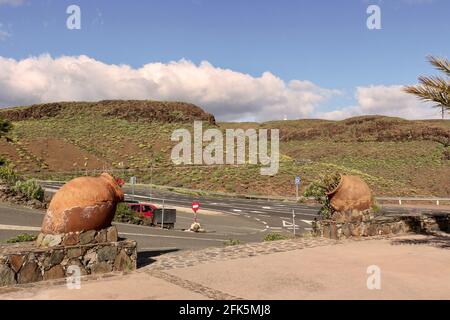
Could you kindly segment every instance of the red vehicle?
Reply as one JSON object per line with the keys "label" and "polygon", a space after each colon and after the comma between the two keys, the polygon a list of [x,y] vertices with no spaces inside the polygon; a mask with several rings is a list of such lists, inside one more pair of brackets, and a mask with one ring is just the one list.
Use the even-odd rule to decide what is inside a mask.
{"label": "red vehicle", "polygon": [[141,217],[148,218],[151,220],[153,219],[154,211],[158,208],[154,205],[149,203],[145,203],[141,202],[142,203],[131,203],[127,205],[129,205],[132,212]]}

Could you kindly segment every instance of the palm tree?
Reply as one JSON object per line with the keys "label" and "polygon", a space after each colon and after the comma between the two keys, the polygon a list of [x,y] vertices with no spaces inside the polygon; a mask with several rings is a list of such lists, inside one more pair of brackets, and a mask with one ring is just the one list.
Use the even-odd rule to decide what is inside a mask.
{"label": "palm tree", "polygon": [[442,119],[444,119],[446,109],[450,113],[450,62],[448,59],[435,57],[430,55],[427,58],[430,63],[437,69],[441,71],[445,74],[445,77],[437,76],[420,76],[418,79],[420,84],[413,86],[406,86],[404,89],[405,92],[413,94],[420,98],[421,100],[433,102],[435,103],[435,107],[441,108]]}

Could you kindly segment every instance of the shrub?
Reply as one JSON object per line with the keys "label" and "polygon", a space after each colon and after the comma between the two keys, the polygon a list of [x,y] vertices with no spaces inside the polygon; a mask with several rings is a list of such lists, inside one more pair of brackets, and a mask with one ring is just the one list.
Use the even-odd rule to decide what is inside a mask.
{"label": "shrub", "polygon": [[336,188],[339,184],[341,179],[341,177],[339,173],[336,172],[331,174],[326,175],[323,177],[323,181],[322,183],[324,187],[327,192],[330,192],[336,189]]}
{"label": "shrub", "polygon": [[230,246],[239,245],[241,243],[240,240],[231,239],[224,242],[225,247],[226,246]]}
{"label": "shrub", "polygon": [[331,216],[334,210],[332,208],[328,197],[325,193],[333,191],[337,187],[340,182],[340,173],[334,173],[332,174],[326,175],[320,180],[316,180],[310,183],[307,187],[304,193],[304,197],[313,197],[318,203],[322,205],[319,214],[322,218],[327,219],[331,218]]}
{"label": "shrub", "polygon": [[31,180],[23,181],[16,181],[14,188],[15,191],[21,193],[25,195],[30,199],[34,199],[39,201],[43,201],[44,199],[44,192],[43,188],[39,185],[35,179],[29,179]]}
{"label": "shrub", "polygon": [[0,137],[1,137],[5,135],[12,129],[12,125],[11,122],[0,117]]}
{"label": "shrub", "polygon": [[140,217],[133,213],[130,208],[126,203],[119,203],[117,206],[115,215],[114,220],[114,221],[118,222],[134,224],[140,225],[144,224],[144,220]]}
{"label": "shrub", "polygon": [[6,183],[10,186],[14,186],[19,179],[18,175],[15,172],[12,167],[8,166],[1,166],[0,169],[0,180],[1,180]]}
{"label": "shrub", "polygon": [[286,240],[290,238],[286,236],[279,233],[269,233],[264,237],[264,241],[273,241]]}
{"label": "shrub", "polygon": [[37,237],[36,236],[25,233],[24,234],[20,234],[14,237],[7,240],[7,243],[11,243],[28,242],[35,241]]}

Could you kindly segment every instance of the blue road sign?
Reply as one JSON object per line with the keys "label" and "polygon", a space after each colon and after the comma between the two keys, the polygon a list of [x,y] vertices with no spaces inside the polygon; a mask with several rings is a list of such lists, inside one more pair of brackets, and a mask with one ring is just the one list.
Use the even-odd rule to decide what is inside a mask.
{"label": "blue road sign", "polygon": [[301,179],[298,175],[295,179],[295,183],[296,185],[300,185],[301,181]]}

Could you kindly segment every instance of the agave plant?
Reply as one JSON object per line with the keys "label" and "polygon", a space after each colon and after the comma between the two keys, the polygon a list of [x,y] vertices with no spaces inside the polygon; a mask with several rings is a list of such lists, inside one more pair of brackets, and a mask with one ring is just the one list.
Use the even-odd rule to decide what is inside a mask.
{"label": "agave plant", "polygon": [[437,69],[441,71],[445,74],[445,77],[437,76],[420,76],[418,79],[420,84],[413,86],[406,86],[404,89],[405,92],[416,95],[418,97],[422,100],[435,103],[435,107],[441,108],[442,119],[444,119],[446,110],[450,113],[450,61],[445,58],[440,58],[432,56],[428,56],[428,61]]}

